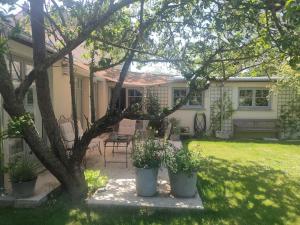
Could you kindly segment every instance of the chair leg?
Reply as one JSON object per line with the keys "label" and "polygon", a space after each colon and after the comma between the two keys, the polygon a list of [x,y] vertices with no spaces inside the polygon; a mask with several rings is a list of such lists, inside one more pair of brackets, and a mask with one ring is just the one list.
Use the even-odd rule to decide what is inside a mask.
{"label": "chair leg", "polygon": [[101,143],[99,141],[98,149],[100,156],[102,156],[101,145]]}

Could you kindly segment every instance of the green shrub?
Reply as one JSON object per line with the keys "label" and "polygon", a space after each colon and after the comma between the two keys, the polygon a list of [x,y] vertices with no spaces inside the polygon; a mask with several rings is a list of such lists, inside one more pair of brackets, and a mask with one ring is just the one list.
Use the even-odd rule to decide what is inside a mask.
{"label": "green shrub", "polygon": [[178,173],[182,172],[187,174],[190,175],[194,172],[196,172],[200,169],[202,160],[201,159],[202,155],[201,157],[200,151],[189,151],[187,148],[183,147],[179,149],[172,148],[174,149],[169,149],[165,152],[164,161],[165,164],[170,171],[174,173]]}
{"label": "green shrub", "polygon": [[89,195],[92,194],[98,189],[105,186],[107,184],[108,180],[107,176],[105,176],[101,175],[101,172],[97,170],[85,170],[84,173],[85,179],[88,187],[88,191]]}
{"label": "green shrub", "polygon": [[138,168],[156,168],[160,166],[161,162],[161,158],[163,146],[164,145],[159,142],[160,141],[155,139],[153,134],[152,134],[144,140],[142,138],[138,137],[135,138],[134,147],[132,155],[133,165]]}

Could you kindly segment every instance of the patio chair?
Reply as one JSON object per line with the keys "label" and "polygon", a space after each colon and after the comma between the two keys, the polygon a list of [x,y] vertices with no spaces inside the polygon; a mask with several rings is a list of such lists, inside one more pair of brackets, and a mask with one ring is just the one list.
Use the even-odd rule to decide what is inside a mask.
{"label": "patio chair", "polygon": [[[73,121],[70,119],[65,118],[67,117],[61,116],[58,121],[61,134],[64,144],[66,148],[69,153],[67,154],[71,154],[71,150],[74,144],[75,137],[75,133]],[[97,148],[100,154],[101,155],[102,155],[100,147],[100,139],[98,138],[94,138],[90,143],[88,146],[88,149],[91,150]],[[79,137],[82,137],[83,133],[83,130],[80,122],[78,122],[78,131]]]}
{"label": "patio chair", "polygon": [[119,135],[125,135],[133,137],[135,133],[136,129],[136,120],[124,119],[120,121],[117,133]]}
{"label": "patio chair", "polygon": [[[113,157],[116,152],[115,151],[115,146],[119,151],[119,147],[125,147],[125,151],[126,159],[125,163],[127,168],[127,154],[131,152],[128,152],[128,146],[133,143],[132,142],[136,131],[136,120],[124,119],[119,122],[117,131],[114,131],[104,142],[104,156],[105,166],[108,161],[106,160],[106,156],[105,152],[107,147],[112,147],[112,151]],[[110,146],[109,143],[113,143]]]}

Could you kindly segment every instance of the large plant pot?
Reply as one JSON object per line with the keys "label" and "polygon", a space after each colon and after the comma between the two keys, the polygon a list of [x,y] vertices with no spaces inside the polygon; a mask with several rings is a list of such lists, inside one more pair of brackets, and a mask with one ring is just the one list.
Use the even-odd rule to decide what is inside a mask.
{"label": "large plant pot", "polygon": [[150,197],[156,194],[157,192],[157,184],[158,168],[151,168],[147,169],[141,168],[136,168],[136,189],[137,195],[146,197]]}
{"label": "large plant pot", "polygon": [[12,182],[12,187],[13,195],[17,198],[25,198],[33,196],[36,182],[37,178],[34,179],[30,181],[25,182],[21,182],[17,183]]}
{"label": "large plant pot", "polygon": [[171,188],[171,193],[174,197],[191,198],[195,196],[197,192],[197,188],[196,186],[197,180],[197,173],[195,172],[190,175],[180,172],[175,174],[170,171],[169,172],[169,176]]}

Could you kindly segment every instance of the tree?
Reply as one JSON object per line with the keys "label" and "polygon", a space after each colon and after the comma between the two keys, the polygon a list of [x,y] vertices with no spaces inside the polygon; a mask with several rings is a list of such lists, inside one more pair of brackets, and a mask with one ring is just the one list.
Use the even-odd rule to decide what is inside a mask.
{"label": "tree", "polygon": [[[94,0],[84,1],[68,0],[58,1],[30,0],[30,24],[33,43],[33,54],[34,68],[18,86],[14,88],[4,59],[6,36],[1,36],[0,71],[0,92],[4,101],[4,108],[11,117],[19,117],[26,113],[23,102],[24,97],[32,83],[36,83],[38,103],[42,118],[51,146],[47,147],[33,124],[24,128],[24,139],[41,162],[61,183],[74,199],[79,199],[85,196],[87,189],[83,174],[81,163],[91,140],[125,117],[146,119],[150,115],[139,114],[130,108],[119,113],[116,104],[124,81],[131,63],[135,61],[142,64],[150,62],[167,62],[181,72],[188,81],[190,90],[186,97],[181,99],[179,103],[170,109],[165,109],[158,117],[163,118],[171,114],[185,104],[195,91],[203,90],[208,87],[208,82],[217,79],[225,80],[230,76],[236,75],[262,65],[267,65],[277,57],[285,58],[268,39],[267,32],[261,32],[261,28],[266,25],[264,14],[265,2],[259,1],[215,1],[211,0],[201,1],[140,1],[128,0],[110,1],[106,0],[98,1]],[[72,51],[87,40],[91,53],[95,54],[91,63],[91,79],[95,70],[107,68],[119,63],[123,62],[119,79],[114,89],[109,108],[106,115],[94,122],[81,138],[76,138],[71,156],[67,156],[60,134],[50,98],[50,91],[47,70],[52,64],[68,55],[72,68]],[[57,51],[52,54],[47,54],[46,37],[49,33]],[[76,112],[75,101],[72,101],[73,119],[76,125]],[[106,52],[111,57],[96,57],[99,50]],[[71,76],[71,90],[74,83]],[[74,90],[71,95],[74,99]],[[14,2],[8,0],[4,3]]]}
{"label": "tree", "polygon": [[[110,109],[106,115],[93,123],[89,130],[84,133],[82,137],[76,139],[70,156],[66,155],[66,150],[61,139],[58,125],[54,113],[50,97],[50,91],[47,70],[53,63],[69,54],[70,65],[73,66],[71,52],[78,46],[91,36],[94,31],[103,29],[110,24],[113,17],[117,14],[122,15],[124,8],[134,3],[134,0],[122,0],[114,3],[111,1],[87,1],[83,3],[76,1],[62,1],[60,6],[53,1],[52,6],[57,8],[57,11],[64,9],[72,18],[71,23],[65,23],[61,16],[56,18],[51,17],[51,14],[46,12],[45,2],[41,0],[36,1],[30,0],[30,10],[31,30],[33,42],[33,54],[34,68],[26,77],[17,88],[13,87],[12,80],[6,65],[3,47],[0,57],[0,90],[4,103],[4,108],[11,117],[20,117],[26,113],[23,102],[24,96],[33,82],[35,82],[37,91],[38,103],[42,118],[50,143],[50,147],[47,146],[39,135],[34,124],[24,128],[24,139],[41,162],[61,183],[74,199],[79,199],[85,196],[87,189],[83,174],[81,163],[86,151],[88,145],[93,138],[106,131],[108,127],[118,122],[128,114],[129,110],[119,113],[116,109],[115,104],[135,51],[133,50],[137,45],[137,41],[132,42],[132,49],[130,49],[121,72],[119,81],[115,90]],[[46,37],[50,32],[54,37],[54,41],[60,44],[55,53],[48,56],[46,46]],[[158,9],[169,7],[169,2],[158,2],[152,7],[158,7]],[[144,13],[140,13],[140,19],[136,22],[142,24],[143,14]],[[1,40],[4,46],[7,38],[2,36]],[[137,32],[141,32],[143,28],[141,26]],[[141,12],[143,11],[143,1],[141,7]],[[56,32],[51,31],[54,28]]]}

